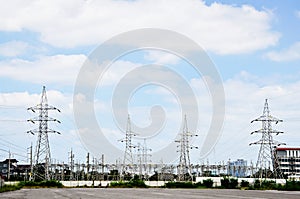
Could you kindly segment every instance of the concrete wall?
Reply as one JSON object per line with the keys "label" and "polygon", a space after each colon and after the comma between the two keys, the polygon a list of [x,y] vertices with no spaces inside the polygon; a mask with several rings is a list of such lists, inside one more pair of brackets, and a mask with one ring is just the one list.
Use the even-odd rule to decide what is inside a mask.
{"label": "concrete wall", "polygon": [[19,183],[19,181],[4,181],[4,184],[7,185],[15,185]]}
{"label": "concrete wall", "polygon": [[[93,186],[93,181],[61,181],[62,184],[66,187],[86,186]],[[221,186],[221,179],[223,179],[223,177],[196,177],[196,182],[203,182],[203,180],[212,179],[214,183],[213,187],[214,186]],[[166,181],[145,181],[145,184],[149,186],[156,187],[165,185]],[[96,187],[101,185],[103,187],[107,186],[108,184],[112,182],[113,181],[94,181],[94,186],[96,186]],[[239,183],[243,180],[247,181],[251,184],[253,184],[256,179],[254,178],[237,178]],[[265,179],[268,181],[274,181],[279,184],[285,184],[285,179]],[[4,182],[4,184],[9,185],[14,185],[18,183],[18,181],[13,181],[11,182]]]}

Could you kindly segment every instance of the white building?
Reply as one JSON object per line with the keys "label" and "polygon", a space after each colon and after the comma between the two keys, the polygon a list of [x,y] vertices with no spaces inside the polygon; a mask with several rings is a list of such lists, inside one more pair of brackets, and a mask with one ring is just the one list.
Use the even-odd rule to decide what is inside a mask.
{"label": "white building", "polygon": [[300,147],[278,147],[275,149],[275,153],[277,157],[280,169],[283,174],[291,177],[294,176],[300,176]]}

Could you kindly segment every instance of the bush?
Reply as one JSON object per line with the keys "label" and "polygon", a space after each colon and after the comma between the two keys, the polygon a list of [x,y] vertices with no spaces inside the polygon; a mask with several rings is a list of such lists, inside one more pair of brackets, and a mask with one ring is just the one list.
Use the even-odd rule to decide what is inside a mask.
{"label": "bush", "polygon": [[192,182],[169,182],[165,184],[165,187],[168,188],[196,188],[196,184],[195,186]]}
{"label": "bush", "polygon": [[63,186],[61,182],[54,180],[50,180],[48,181],[43,181],[39,182],[31,181],[23,181],[19,183],[19,186],[24,187],[24,186],[27,187],[53,187],[62,188]]}
{"label": "bush", "polygon": [[275,183],[277,182],[273,181],[269,181],[265,180],[261,181],[259,180],[255,180],[254,184],[253,189],[266,190],[275,190],[280,189],[278,190],[283,190],[283,187],[280,185]]}
{"label": "bush", "polygon": [[129,184],[133,187],[146,188],[147,186],[143,180],[138,179],[134,179],[134,180],[129,181]]}
{"label": "bush", "polygon": [[256,181],[255,179],[254,185],[254,189],[259,189],[261,187],[260,182],[261,181],[257,179]]}
{"label": "bush", "polygon": [[122,181],[116,182],[111,182],[109,186],[111,187],[124,188],[146,188],[148,187],[143,180],[136,179],[132,179],[134,180],[131,180],[127,182]]}
{"label": "bush", "polygon": [[198,183],[186,182],[170,182],[166,183],[164,187],[169,188],[206,188],[204,187],[209,188],[211,188],[213,185],[213,180],[209,179],[205,180],[203,180],[203,183],[199,182]]}
{"label": "bush", "polygon": [[286,183],[285,190],[294,191],[300,191],[300,181],[287,181]]}
{"label": "bush", "polygon": [[213,180],[211,179],[206,179],[208,180],[203,180],[203,185],[208,188],[212,188],[213,184]]}
{"label": "bush", "polygon": [[225,188],[229,188],[229,179],[228,178],[224,178],[222,179],[221,180],[221,187]]}
{"label": "bush", "polygon": [[126,188],[133,188],[127,183],[129,182],[118,181],[120,182],[111,182],[109,186],[111,187]]}
{"label": "bush", "polygon": [[232,177],[229,181],[229,187],[230,189],[234,189],[237,188],[238,184],[238,180],[233,178]]}
{"label": "bush", "polygon": [[43,181],[39,183],[39,186],[46,187],[53,187],[62,188],[63,186],[61,182],[53,180],[48,180],[50,181]]}
{"label": "bush", "polygon": [[241,187],[249,187],[249,182],[244,180],[242,180],[241,183]]}
{"label": "bush", "polygon": [[233,178],[227,179],[229,178],[224,178],[222,179],[221,180],[221,187],[228,189],[232,189],[237,188],[238,184],[238,180]]}

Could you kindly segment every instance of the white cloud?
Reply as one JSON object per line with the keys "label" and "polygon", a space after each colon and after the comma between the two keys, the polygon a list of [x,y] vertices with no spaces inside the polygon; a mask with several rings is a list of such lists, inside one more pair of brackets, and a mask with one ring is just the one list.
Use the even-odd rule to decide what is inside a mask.
{"label": "white cloud", "polygon": [[274,51],[268,52],[265,56],[269,59],[273,61],[279,62],[284,61],[289,61],[300,60],[300,42],[297,42],[287,48],[280,51]]}
{"label": "white cloud", "polygon": [[18,80],[24,81],[41,84],[53,83],[60,84],[69,85],[73,85],[74,83],[80,68],[87,56],[81,55],[55,55],[53,56],[40,56],[37,60],[31,61],[20,59],[13,59],[5,61],[0,61],[0,69],[1,67],[0,77],[6,77]]}
{"label": "white cloud", "polygon": [[118,61],[113,62],[108,69],[101,78],[101,80],[100,84],[103,86],[108,86],[117,84],[120,80],[121,79],[129,73],[129,72],[138,67],[142,65],[138,63],[129,62],[131,61],[118,60]]}
{"label": "white cloud", "polygon": [[11,41],[9,42],[0,44],[0,56],[13,57],[23,54],[29,46],[28,44],[20,41]]}
{"label": "white cloud", "polygon": [[19,31],[26,29],[40,33],[42,41],[58,47],[72,47],[82,45],[98,44],[103,41],[110,38],[115,35],[129,30],[148,27],[153,28],[160,28],[173,30],[183,34],[193,39],[206,49],[221,54],[236,54],[249,52],[275,45],[279,38],[279,34],[271,30],[272,13],[270,11],[258,10],[253,7],[246,5],[239,7],[217,3],[214,3],[208,6],[204,2],[196,0],[182,1],[177,1],[167,0],[157,3],[150,0],[124,1],[113,1],[109,0],[97,1],[91,1],[73,0],[61,1],[57,0],[51,1],[25,1],[13,0],[2,5],[0,9],[0,30],[5,31]]}
{"label": "white cloud", "polygon": [[181,58],[173,54],[164,52],[162,51],[150,51],[143,57],[147,60],[154,62],[156,64],[177,64],[180,60]]}
{"label": "white cloud", "polygon": [[[272,115],[284,120],[284,123],[273,127],[274,129],[283,130],[285,134],[274,137],[277,140],[285,142],[289,145],[299,145],[298,125],[300,118],[300,105],[296,99],[300,99],[300,81],[296,81],[292,83],[285,83],[275,82],[267,85],[261,85],[252,79],[259,78],[246,72],[242,72],[233,78],[225,81],[224,85],[226,96],[226,114],[225,123],[222,136],[215,149],[216,158],[213,153],[208,157],[211,162],[231,159],[244,158],[248,160],[256,160],[259,147],[253,146],[248,146],[249,143],[256,141],[260,138],[259,135],[250,135],[251,131],[261,128],[261,123],[250,124],[250,121],[261,115],[263,108],[265,98],[269,98],[269,104]],[[55,114],[51,111],[51,116],[57,117],[63,122],[61,125],[53,126],[53,129],[62,131],[62,135],[50,136],[51,147],[54,147],[53,153],[53,157],[60,159],[64,159],[66,154],[62,154],[57,150],[62,148],[67,152],[76,142],[79,148],[80,144],[74,132],[74,123],[69,121],[72,114],[72,94],[65,94],[59,91],[49,89],[47,92],[49,103],[61,109],[62,113]],[[34,115],[27,115],[25,108],[36,104],[40,101],[40,93],[34,94],[30,94],[26,92],[14,93],[0,93],[0,105],[4,105],[16,107],[24,107],[23,111],[16,111],[10,108],[8,112],[1,109],[0,118],[28,118]],[[201,142],[205,135],[210,123],[210,116],[212,112],[210,97],[206,89],[205,85],[201,79],[193,79],[190,84],[193,89],[199,91],[195,94],[199,101],[199,127],[196,131],[199,135],[200,140],[194,143],[195,145],[202,146],[197,142]],[[141,102],[132,107],[132,121],[137,125],[148,124],[144,123],[150,116],[148,107]],[[106,134],[111,134],[111,141],[116,144],[119,143],[114,139],[120,139],[122,135],[118,129],[116,129],[114,124],[105,123],[103,129]],[[12,133],[24,132],[37,126],[15,125],[4,125],[2,122],[2,130]],[[29,136],[26,142],[24,136],[17,135],[14,143],[15,143],[25,148],[29,146],[30,139],[35,140],[35,136]],[[171,117],[167,117],[168,121],[180,123],[180,110],[174,109],[170,109],[168,113]],[[163,97],[175,98],[171,94],[169,96],[157,89],[153,89],[156,98]],[[198,161],[198,152],[192,152],[192,162]],[[161,146],[160,142],[152,143],[149,140],[148,147]],[[96,100],[96,109],[101,109],[102,101]],[[170,142],[171,137],[166,136],[165,139],[161,139],[164,144]],[[102,119],[108,118],[103,116],[103,111],[97,111]],[[188,117],[189,126],[192,126],[193,118]],[[120,150],[125,146],[120,144]],[[110,157],[113,163],[115,157]],[[166,135],[164,130],[161,136]],[[78,154],[86,152],[78,151]],[[160,104],[164,107],[164,102]],[[177,157],[174,151],[174,157]],[[73,131],[72,135],[69,131]]]}
{"label": "white cloud", "polygon": [[300,11],[298,11],[297,10],[296,15],[300,20]]}

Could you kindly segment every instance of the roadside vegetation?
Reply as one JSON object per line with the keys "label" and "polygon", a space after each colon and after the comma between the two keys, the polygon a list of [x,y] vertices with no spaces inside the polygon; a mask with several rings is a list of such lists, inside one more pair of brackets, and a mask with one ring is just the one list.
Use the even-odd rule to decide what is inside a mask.
{"label": "roadside vegetation", "polygon": [[[215,187],[213,186],[214,184],[213,180],[209,179],[203,180],[203,182],[196,182],[198,183],[190,182],[179,182],[171,181],[173,182],[168,182],[160,188],[194,188],[203,189],[207,188],[222,189],[232,189],[255,190],[269,190],[292,191],[300,191],[300,181],[286,181],[285,185],[278,184],[274,181],[269,181],[263,180],[265,181],[255,180],[254,184],[249,184],[249,182],[244,180],[240,183],[238,183],[237,179],[233,178],[223,178],[221,181],[221,186]],[[22,181],[17,184],[13,185],[5,185],[0,188],[0,193],[2,192],[13,191],[18,190],[24,188],[62,188],[63,186],[61,182],[53,180],[48,181],[42,181],[38,182],[30,181]],[[134,178],[128,181],[121,181],[111,182],[108,187],[115,188],[149,188],[144,181],[135,176]]]}
{"label": "roadside vegetation", "polygon": [[118,188],[148,188],[148,187],[143,180],[139,179],[139,177],[138,176],[134,176],[134,178],[128,181],[124,181],[112,182],[110,183],[109,187]]}
{"label": "roadside vegetation", "polygon": [[5,185],[1,187],[0,188],[0,193],[5,192],[18,190],[22,188],[21,186],[15,185]]}
{"label": "roadside vegetation", "polygon": [[52,188],[50,187],[57,188],[62,188],[63,186],[61,182],[53,180],[48,180],[50,181],[33,182],[35,181],[22,181],[15,185],[5,185],[1,187],[0,188],[0,193],[2,192],[13,191],[18,190],[22,188]]}

